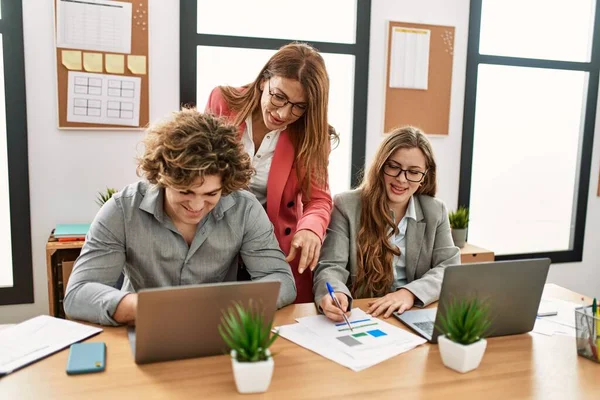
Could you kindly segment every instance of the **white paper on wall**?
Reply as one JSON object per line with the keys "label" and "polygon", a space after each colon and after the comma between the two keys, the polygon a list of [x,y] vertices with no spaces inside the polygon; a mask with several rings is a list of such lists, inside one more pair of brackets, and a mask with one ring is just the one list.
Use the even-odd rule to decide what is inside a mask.
{"label": "white paper on wall", "polygon": [[139,126],[141,78],[128,76],[99,74],[69,71],[68,80],[67,121],[88,123]]}
{"label": "white paper on wall", "polygon": [[69,48],[81,50],[92,50],[106,52],[124,53],[129,54],[131,50],[132,4],[119,1],[89,0],[84,1],[68,0],[57,0],[57,48]]}
{"label": "white paper on wall", "polygon": [[428,90],[428,74],[431,30],[400,27],[394,27],[392,35],[390,73],[390,80],[389,85],[393,88],[402,88]]}

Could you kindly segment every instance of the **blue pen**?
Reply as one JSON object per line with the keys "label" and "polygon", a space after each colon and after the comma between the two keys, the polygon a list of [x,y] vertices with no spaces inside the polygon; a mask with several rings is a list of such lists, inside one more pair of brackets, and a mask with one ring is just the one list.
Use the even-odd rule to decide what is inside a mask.
{"label": "blue pen", "polygon": [[326,285],[329,293],[337,307],[342,311],[342,315],[350,330],[353,332],[353,329],[350,323],[345,314],[345,311],[334,294],[334,291],[331,285],[327,282],[326,281]]}

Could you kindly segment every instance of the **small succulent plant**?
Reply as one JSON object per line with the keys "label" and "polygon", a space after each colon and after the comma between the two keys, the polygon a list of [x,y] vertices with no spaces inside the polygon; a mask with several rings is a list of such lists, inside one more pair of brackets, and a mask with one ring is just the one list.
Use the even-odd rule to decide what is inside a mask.
{"label": "small succulent plant", "polygon": [[471,298],[458,300],[454,299],[445,310],[445,311],[440,317],[440,322],[438,329],[451,341],[465,345],[469,345],[478,341],[488,333],[491,323],[489,315],[489,304],[475,297]]}
{"label": "small succulent plant", "polygon": [[455,211],[449,213],[449,219],[450,225],[452,229],[465,229],[468,227],[469,219],[469,208],[461,206]]}
{"label": "small succulent plant", "polygon": [[255,362],[268,360],[269,356],[268,349],[278,337],[278,333],[271,333],[272,327],[272,321],[266,322],[261,308],[254,305],[250,302],[247,308],[237,303],[224,312],[218,329],[221,336],[229,348],[236,351],[236,358],[238,362]]}

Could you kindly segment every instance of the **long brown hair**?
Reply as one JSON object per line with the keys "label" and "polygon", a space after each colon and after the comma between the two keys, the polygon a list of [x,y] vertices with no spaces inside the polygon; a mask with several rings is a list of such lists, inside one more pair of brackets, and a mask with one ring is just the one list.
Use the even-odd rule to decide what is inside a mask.
{"label": "long brown hair", "polygon": [[352,292],[357,297],[378,297],[387,293],[391,288],[393,281],[393,255],[400,256],[400,250],[389,242],[390,237],[398,233],[398,229],[389,209],[383,173],[383,168],[386,161],[400,148],[418,148],[423,152],[426,162],[426,174],[421,185],[415,193],[424,195],[435,196],[436,190],[436,164],[430,143],[422,131],[414,127],[406,126],[392,131],[380,145],[373,161],[360,186],[362,205],[361,209],[360,226],[357,239],[357,275],[353,283]]}
{"label": "long brown hair", "polygon": [[233,87],[221,87],[221,92],[230,109],[238,114],[232,122],[238,127],[260,104],[262,82],[274,76],[297,80],[302,86],[307,96],[307,109],[303,116],[288,127],[295,152],[295,160],[297,167],[297,176],[303,193],[310,197],[311,180],[315,179],[318,186],[324,187],[327,183],[327,171],[330,148],[329,140],[337,140],[338,136],[335,131],[329,129],[327,111],[328,105],[329,79],[322,56],[313,47],[303,43],[292,43],[282,47],[270,59],[261,70],[254,82],[245,86],[246,90],[240,91]]}

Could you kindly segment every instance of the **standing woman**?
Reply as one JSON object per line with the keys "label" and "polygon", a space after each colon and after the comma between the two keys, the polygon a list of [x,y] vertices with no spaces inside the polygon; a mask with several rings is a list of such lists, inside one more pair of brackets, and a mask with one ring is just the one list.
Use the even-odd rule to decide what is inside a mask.
{"label": "standing woman", "polygon": [[383,315],[387,318],[395,311],[401,313],[415,305],[424,306],[438,299],[445,267],[460,263],[460,251],[453,245],[446,206],[441,200],[435,198],[436,188],[436,165],[431,146],[428,140],[420,130],[412,127],[405,127],[392,131],[381,144],[369,169],[359,189],[337,195],[334,202],[334,209],[318,266],[314,273],[314,285],[315,301],[326,316],[335,321],[342,321],[342,311],[336,307],[328,293],[326,283],[330,283],[344,311],[349,311],[352,298],[379,297],[369,304],[368,312],[374,316]]}
{"label": "standing woman", "polygon": [[280,246],[292,268],[297,288],[297,303],[312,302],[312,271],[318,263],[322,241],[330,219],[332,203],[328,185],[328,163],[331,141],[338,138],[334,130],[329,128],[327,116],[329,81],[323,58],[316,50],[307,44],[293,43],[281,48],[266,64],[252,83],[240,88],[222,86],[212,90],[205,111],[226,117],[239,128],[240,139],[252,158],[256,173],[249,187],[264,207],[273,226]]}

